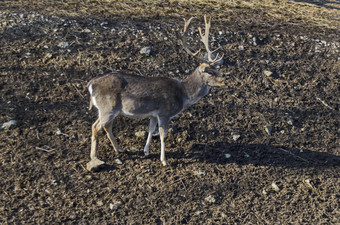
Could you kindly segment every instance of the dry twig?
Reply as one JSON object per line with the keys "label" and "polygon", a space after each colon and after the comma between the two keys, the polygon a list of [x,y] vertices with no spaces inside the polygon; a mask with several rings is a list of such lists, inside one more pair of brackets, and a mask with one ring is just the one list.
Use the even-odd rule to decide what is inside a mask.
{"label": "dry twig", "polygon": [[334,108],[330,106],[324,101],[318,97],[315,98],[328,108],[332,110],[336,110]]}
{"label": "dry twig", "polygon": [[278,148],[278,149],[290,154],[291,155],[305,162],[309,163],[309,161],[301,157],[296,155],[289,151],[282,148]]}
{"label": "dry twig", "polygon": [[37,150],[41,150],[47,152],[51,152],[56,150],[48,146],[42,146],[46,148],[36,147]]}

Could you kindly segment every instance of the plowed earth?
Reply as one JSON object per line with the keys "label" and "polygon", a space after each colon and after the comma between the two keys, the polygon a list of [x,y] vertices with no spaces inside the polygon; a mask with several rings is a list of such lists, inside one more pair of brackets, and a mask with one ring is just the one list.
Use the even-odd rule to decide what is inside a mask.
{"label": "plowed earth", "polygon": [[[114,120],[113,130],[118,142],[128,152],[116,155],[104,133],[99,134],[98,156],[107,163],[103,168],[94,172],[86,171],[86,164],[89,160],[91,125],[96,119],[97,111],[88,111],[89,99],[86,84],[91,78],[112,71],[122,71],[149,76],[161,76],[184,79],[199,63],[186,54],[179,43],[183,22],[182,18],[161,16],[134,18],[116,16],[112,18],[88,15],[79,16],[53,15],[45,10],[34,11],[16,7],[4,7],[0,13],[0,123],[15,119],[18,125],[0,131],[0,222],[6,224],[46,224],[50,223],[81,224],[339,224],[340,173],[339,108],[340,93],[339,86],[339,30],[302,23],[291,23],[268,16],[263,12],[244,8],[229,13],[228,17],[212,20],[211,40],[213,48],[220,47],[219,52],[225,55],[220,71],[227,80],[227,88],[214,88],[199,102],[171,121],[166,142],[166,154],[169,166],[163,167],[159,161],[160,145],[159,137],[155,135],[150,146],[151,156],[147,159],[142,152],[146,138],[136,137],[135,132],[148,130],[148,120],[133,120],[119,116]],[[203,18],[194,19],[190,41],[194,49],[200,47],[196,26],[202,26]],[[140,53],[141,48],[152,46],[149,56]],[[269,135],[265,126],[273,128]],[[118,157],[123,165],[114,163]]]}

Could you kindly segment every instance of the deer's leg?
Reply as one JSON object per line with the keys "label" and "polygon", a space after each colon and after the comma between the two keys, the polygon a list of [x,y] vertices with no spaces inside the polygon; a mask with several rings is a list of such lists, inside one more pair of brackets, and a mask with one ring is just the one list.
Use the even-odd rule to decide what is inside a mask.
{"label": "deer's leg", "polygon": [[91,151],[90,156],[91,160],[88,164],[87,162],[87,169],[90,170],[104,164],[105,162],[98,159],[96,155],[97,137],[97,133],[103,128],[105,128],[105,131],[107,131],[107,128],[106,128],[118,114],[118,112],[114,112],[102,113],[99,110],[99,117],[96,122],[92,125],[92,129],[91,146]]}
{"label": "deer's leg", "polygon": [[167,128],[169,120],[168,118],[162,118],[158,117],[159,130],[161,143],[161,153],[160,157],[161,163],[165,166],[167,165],[165,155],[165,139],[167,135]]}
{"label": "deer's leg", "polygon": [[150,120],[149,127],[149,131],[148,136],[145,147],[144,146],[144,150],[145,156],[148,156],[149,154],[149,147],[152,137],[152,135],[156,128],[157,123],[157,119],[155,117],[151,117]]}
{"label": "deer's leg", "polygon": [[100,118],[98,118],[92,126],[91,146],[91,150],[90,155],[91,160],[88,164],[87,162],[87,169],[90,170],[103,164],[105,163],[96,157],[97,136],[97,133],[101,130],[102,126],[101,125]]}
{"label": "deer's leg", "polygon": [[117,153],[121,152],[125,152],[125,150],[119,147],[117,143],[114,138],[112,131],[112,127],[113,121],[111,120],[108,124],[104,126],[104,130],[105,130],[108,137],[111,142],[113,147],[116,152]]}

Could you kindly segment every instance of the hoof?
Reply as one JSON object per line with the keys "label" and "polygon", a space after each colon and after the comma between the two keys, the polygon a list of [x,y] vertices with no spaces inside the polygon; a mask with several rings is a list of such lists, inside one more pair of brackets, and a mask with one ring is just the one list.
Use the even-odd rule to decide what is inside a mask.
{"label": "hoof", "polygon": [[161,161],[161,162],[163,166],[167,166],[167,162],[165,161]]}
{"label": "hoof", "polygon": [[89,162],[87,164],[87,170],[92,171],[92,170],[97,168],[102,165],[106,163],[105,162],[98,159],[99,158],[94,158],[96,159],[93,159]]}

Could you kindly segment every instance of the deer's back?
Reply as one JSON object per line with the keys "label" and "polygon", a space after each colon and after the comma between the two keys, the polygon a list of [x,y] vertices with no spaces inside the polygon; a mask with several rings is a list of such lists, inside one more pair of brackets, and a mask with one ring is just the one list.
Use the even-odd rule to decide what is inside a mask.
{"label": "deer's back", "polygon": [[[102,99],[108,99],[115,104],[109,107],[118,108],[126,115],[134,117],[144,117],[152,115],[166,116],[170,117],[174,116],[182,110],[187,97],[186,96],[183,90],[182,83],[179,81],[174,79],[161,77],[146,77],[134,75],[117,73],[111,73],[101,77],[95,78],[90,81],[88,85],[92,87],[92,91],[91,96]],[[108,103],[103,104],[107,107]]]}

